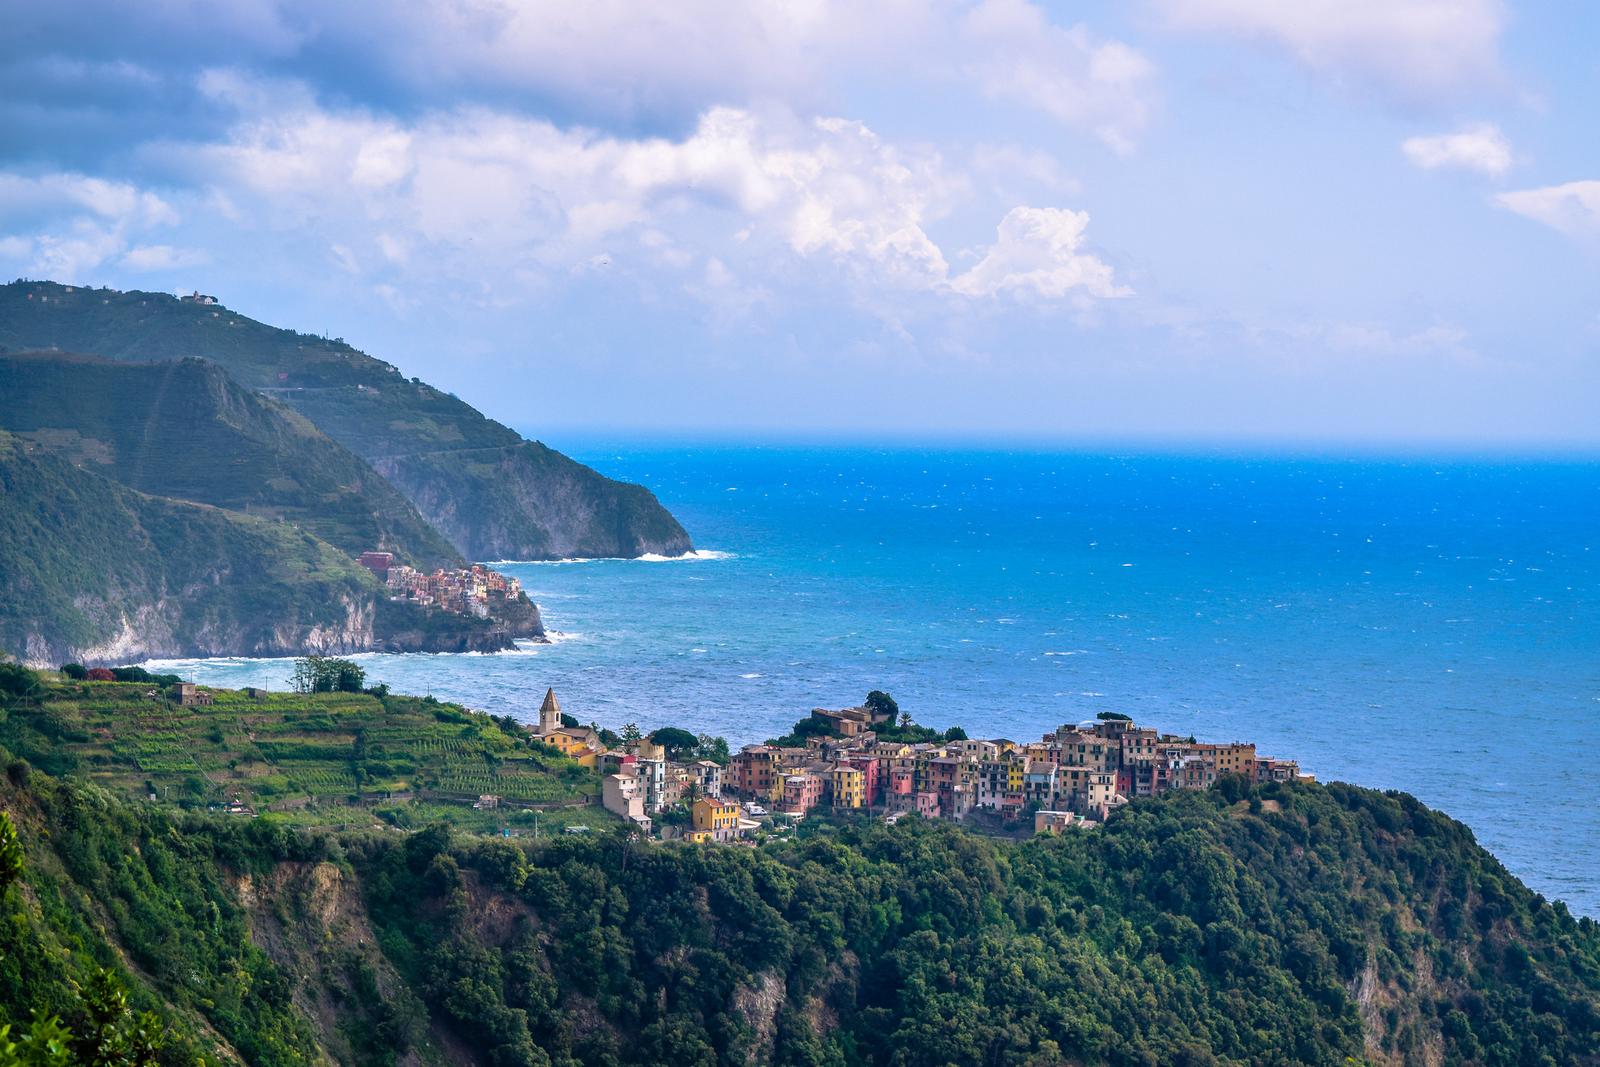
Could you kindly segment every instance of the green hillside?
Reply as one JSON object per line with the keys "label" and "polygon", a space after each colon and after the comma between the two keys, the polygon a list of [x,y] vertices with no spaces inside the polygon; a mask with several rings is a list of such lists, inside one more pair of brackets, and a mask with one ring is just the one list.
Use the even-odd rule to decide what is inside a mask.
{"label": "green hillside", "polygon": [[194,356],[214,361],[246,388],[263,391],[298,411],[389,479],[461,553],[472,559],[530,559],[585,555],[634,556],[646,553],[678,554],[692,547],[686,532],[646,489],[607,478],[481,415],[467,404],[343,343],[271,327],[220,307],[183,302],[167,294],[73,288],[46,282],[17,282],[0,288],[0,345],[15,349],[52,348],[144,363]]}
{"label": "green hillside", "polygon": [[[1377,1064],[1592,1065],[1600,1061],[1600,929],[1533,895],[1475,843],[1466,828],[1408,798],[1339,785],[1287,784],[1177,792],[1119,809],[1103,828],[1015,843],[983,838],[946,823],[865,821],[803,828],[800,838],[750,847],[635,843],[618,833],[508,840],[457,833],[333,830],[283,821],[189,813],[93,783],[103,765],[84,748],[53,777],[0,751],[0,807],[20,836],[20,856],[0,821],[0,1019],[17,1039],[53,1013],[75,1031],[154,1034],[162,1063],[597,1065],[629,1064],[1134,1065]],[[387,759],[421,759],[432,729],[412,702],[305,708],[339,726],[349,716],[406,724],[384,739]],[[109,730],[91,691],[62,698],[82,708],[60,733]],[[7,723],[51,721],[35,694],[8,698]],[[268,727],[297,729],[296,745],[332,735],[284,711]],[[118,986],[147,1020],[97,1009]],[[488,723],[475,740],[501,752]]]}
{"label": "green hillside", "polygon": [[367,549],[384,548],[421,567],[460,565],[461,558],[397,491],[363,461],[324,435],[303,416],[233,383],[216,365],[192,359],[158,364],[131,364],[51,353],[0,353],[0,428],[57,450],[78,464],[145,493],[208,504],[292,523],[354,556]]}
{"label": "green hillside", "polygon": [[0,434],[0,649],[40,662],[209,651],[237,654],[281,648],[315,629],[334,634],[351,629],[371,607],[379,589],[374,580],[343,553],[307,534],[283,525],[207,507],[150,497],[79,469],[57,455]]}
{"label": "green hillside", "polygon": [[309,649],[352,651],[375,649],[447,651],[492,650],[509,647],[513,637],[536,636],[543,632],[536,606],[519,602],[515,620],[489,620],[448,614],[388,601],[380,584],[339,549],[289,525],[207,506],[149,496],[76,466],[55,452],[0,431],[0,651],[43,666],[77,659],[89,663],[191,655],[298,655]]}
{"label": "green hillside", "polygon": [[147,683],[60,680],[47,683],[37,697],[0,721],[0,744],[42,771],[78,776],[131,800],[155,792],[166,801],[199,808],[234,801],[263,810],[280,809],[306,820],[365,821],[348,806],[363,797],[380,800],[390,794],[423,792],[451,799],[493,793],[510,801],[553,806],[580,804],[599,791],[595,773],[530,742],[515,724],[434,700],[380,693],[268,693],[207,689],[213,703],[185,708]]}

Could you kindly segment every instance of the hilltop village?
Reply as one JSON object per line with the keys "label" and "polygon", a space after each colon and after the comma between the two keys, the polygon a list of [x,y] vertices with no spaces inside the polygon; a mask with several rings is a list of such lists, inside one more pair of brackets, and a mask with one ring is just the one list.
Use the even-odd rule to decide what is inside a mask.
{"label": "hilltop village", "polygon": [[533,737],[603,775],[603,806],[646,832],[704,842],[738,840],[768,823],[783,825],[818,811],[882,813],[890,821],[907,816],[1014,824],[1031,822],[1036,833],[1098,823],[1132,798],[1154,796],[1173,789],[1205,789],[1231,774],[1252,782],[1309,780],[1296,761],[1259,756],[1253,742],[1205,743],[1137,725],[1128,716],[1103,712],[1093,724],[1065,725],[1033,742],[969,739],[956,729],[933,739],[906,740],[905,733],[932,733],[904,722],[897,727],[893,701],[875,692],[867,705],[839,710],[816,709],[781,743],[747,745],[723,764],[711,759],[679,760],[662,740],[663,731],[609,748],[596,728],[570,724],[552,689],[545,696]]}
{"label": "hilltop village", "polygon": [[391,600],[412,602],[421,606],[430,606],[446,612],[487,618],[498,614],[496,609],[517,600],[522,592],[519,580],[499,573],[477,563],[468,568],[447,570],[441,569],[428,573],[397,563],[392,552],[368,551],[359,556],[359,562],[386,585]]}

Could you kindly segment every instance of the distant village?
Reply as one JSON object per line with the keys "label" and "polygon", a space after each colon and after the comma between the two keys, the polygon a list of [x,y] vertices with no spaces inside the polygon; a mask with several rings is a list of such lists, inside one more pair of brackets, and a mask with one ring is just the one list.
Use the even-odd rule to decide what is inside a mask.
{"label": "distant village", "polygon": [[[880,813],[891,822],[907,816],[966,820],[986,815],[1012,823],[1031,819],[1034,832],[1053,832],[1097,823],[1133,798],[1154,796],[1175,789],[1206,789],[1228,774],[1254,782],[1309,780],[1296,761],[1259,756],[1253,742],[1206,743],[1161,732],[1110,712],[1091,724],[1063,726],[1033,742],[964,739],[907,743],[879,739],[879,729],[893,724],[893,712],[874,706],[813,710],[804,746],[747,745],[724,766],[710,759],[676,763],[662,746],[644,737],[620,749],[606,747],[593,727],[564,725],[559,703],[552,689],[546,695],[531,735],[603,775],[603,806],[645,831],[701,842],[737,841],[767,824],[791,823],[817,811]],[[686,805],[691,813],[687,825],[656,825],[665,813]]]}
{"label": "distant village", "polygon": [[369,550],[360,556],[359,563],[386,584],[391,600],[408,601],[448,612],[483,617],[494,615],[496,607],[517,599],[523,593],[519,580],[499,573],[479,564],[464,569],[440,570],[429,573],[396,562],[393,553]]}

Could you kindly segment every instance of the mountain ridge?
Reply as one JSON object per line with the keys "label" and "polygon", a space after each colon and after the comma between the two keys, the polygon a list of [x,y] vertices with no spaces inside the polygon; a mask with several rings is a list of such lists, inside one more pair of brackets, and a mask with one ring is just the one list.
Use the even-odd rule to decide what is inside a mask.
{"label": "mountain ridge", "polygon": [[355,557],[366,550],[387,550],[418,567],[461,566],[463,557],[382,476],[295,411],[233,382],[216,364],[192,358],[160,363],[127,363],[63,353],[0,351],[0,428],[55,449],[80,465],[142,492],[291,522]]}
{"label": "mountain ridge", "polygon": [[223,307],[150,292],[82,288],[41,281],[19,281],[0,287],[0,345],[16,349],[53,349],[87,353],[118,361],[159,362],[191,356],[218,363],[241,386],[267,394],[310,419],[322,432],[371,464],[466,558],[480,560],[685,554],[694,547],[688,534],[648,489],[609,478],[482,415],[466,403],[342,342],[269,326]]}

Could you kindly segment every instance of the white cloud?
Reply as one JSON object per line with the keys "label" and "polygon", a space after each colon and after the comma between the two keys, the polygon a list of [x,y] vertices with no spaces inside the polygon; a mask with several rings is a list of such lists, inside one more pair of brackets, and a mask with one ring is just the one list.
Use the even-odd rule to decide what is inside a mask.
{"label": "white cloud", "polygon": [[[628,140],[483,110],[432,115],[409,127],[385,117],[307,109],[244,123],[228,144],[191,148],[186,154],[235,206],[248,194],[258,199],[257,224],[299,227],[316,220],[348,270],[366,262],[446,264],[458,255],[486,274],[493,268],[550,267],[587,261],[618,233],[654,231],[657,245],[684,219],[743,225],[802,258],[830,260],[881,283],[926,288],[943,279],[948,267],[923,225],[947,211],[956,185],[936,152],[885,144],[862,123],[837,119],[801,120],[720,107],[707,113],[687,138]],[[682,225],[692,236],[700,225]]]}
{"label": "white cloud", "polygon": [[180,216],[164,197],[127,183],[110,181],[67,172],[28,175],[0,172],[0,224],[13,230],[0,252],[6,269],[67,280],[81,280],[85,274],[128,254],[138,235],[177,224]]}
{"label": "white cloud", "polygon": [[1125,153],[1148,122],[1154,67],[1142,54],[1121,42],[1096,40],[1082,24],[1066,28],[1054,26],[1043,11],[1026,0],[984,0],[966,15],[962,29],[971,46],[965,69],[988,97],[1014,100],[1049,115],[1067,125],[1089,129],[1115,149]]}
{"label": "white cloud", "polygon": [[1411,358],[1441,358],[1462,362],[1478,361],[1481,357],[1471,346],[1471,339],[1466,331],[1454,325],[1436,324],[1409,332],[1398,332],[1388,326],[1366,322],[1356,322],[1314,327],[1307,333],[1320,337],[1333,353],[1398,359]]}
{"label": "white cloud", "polygon": [[154,271],[180,269],[202,265],[209,262],[210,256],[202,250],[162,244],[140,245],[130,249],[119,258],[121,265],[137,271]]}
{"label": "white cloud", "polygon": [[31,176],[0,172],[0,223],[10,219],[34,219],[62,214],[79,214],[140,226],[169,225],[177,221],[177,214],[163,198],[130,184],[65,172]]}
{"label": "white cloud", "polygon": [[1509,142],[1494,124],[1479,124],[1454,133],[1411,137],[1402,142],[1402,151],[1412,164],[1422,169],[1459,168],[1478,171],[1492,176],[1502,175],[1513,164]]}
{"label": "white cloud", "polygon": [[1600,180],[1581,180],[1553,186],[1503,193],[1495,199],[1502,206],[1518,214],[1551,227],[1568,236],[1581,239],[1600,238]]}
{"label": "white cloud", "polygon": [[228,203],[243,226],[319,235],[332,264],[377,283],[453,281],[486,288],[512,300],[557,275],[592,274],[599,255],[629,278],[636,268],[679,273],[685,290],[745,313],[768,303],[771,290],[803,282],[847,284],[853,297],[877,304],[898,294],[958,292],[973,297],[1020,290],[1038,298],[1125,295],[1111,280],[1111,269],[1081,249],[1086,215],[1045,208],[1018,208],[1001,223],[999,240],[976,267],[957,278],[927,227],[948,215],[970,192],[970,179],[929,147],[887,143],[862,122],[838,118],[802,120],[782,110],[711,109],[684,139],[628,139],[483,109],[440,112],[409,122],[358,111],[327,111],[291,92],[289,106],[269,107],[237,126],[227,143],[164,149],[164,154],[204,176],[209,201]]}
{"label": "white cloud", "polygon": [[[377,18],[369,4],[329,4],[322,0],[239,0],[222,6],[190,0],[156,0],[136,6],[109,0],[82,0],[67,9],[25,4],[10,21],[11,38],[29,45],[12,58],[0,44],[0,74],[10,62],[25,99],[46,111],[63,108],[59,83],[98,93],[106,110],[150,106],[164,85],[174,89],[201,71],[234,68],[265,78],[307,78],[322,96],[387,110],[491,106],[627,132],[683,132],[712,107],[761,108],[777,103],[797,113],[818,114],[837,109],[839,84],[864,78],[914,99],[929,86],[975,79],[984,93],[1043,110],[1070,125],[1123,142],[1143,125],[1146,61],[1124,43],[1093,39],[1082,26],[1059,27],[1027,0],[677,0],[659,4],[628,0],[419,0],[387,6]],[[127,75],[109,76],[101,56],[120,56],[116,69],[155,73],[134,100],[122,87]],[[51,79],[37,73],[40,56],[66,71]]]}
{"label": "white cloud", "polygon": [[990,297],[1009,291],[1057,300],[1075,292],[1099,298],[1117,298],[1131,295],[1133,290],[1115,284],[1112,267],[1081,248],[1089,218],[1086,213],[1052,208],[1016,207],[999,223],[997,241],[976,265],[951,281],[951,288],[965,296]]}
{"label": "white cloud", "polygon": [[1374,86],[1410,101],[1439,99],[1491,83],[1500,78],[1499,38],[1506,21],[1500,0],[1152,0],[1171,26],[1178,28],[1221,31],[1282,48],[1305,67],[1336,80]]}

